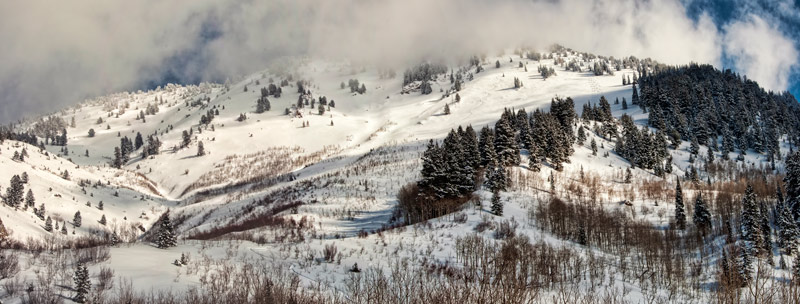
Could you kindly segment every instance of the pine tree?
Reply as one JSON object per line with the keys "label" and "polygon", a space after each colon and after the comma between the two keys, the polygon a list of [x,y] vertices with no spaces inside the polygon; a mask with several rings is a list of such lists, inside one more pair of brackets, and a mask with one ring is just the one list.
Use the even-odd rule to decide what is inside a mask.
{"label": "pine tree", "polygon": [[698,194],[695,201],[694,210],[693,221],[694,223],[704,236],[712,226],[711,220],[711,216],[705,202],[702,198],[701,194]]}
{"label": "pine tree", "polygon": [[48,216],[45,222],[45,224],[44,229],[49,232],[51,232],[53,229],[52,221],[50,217]]}
{"label": "pine tree", "polygon": [[446,192],[440,187],[446,177],[442,149],[432,140],[430,140],[426,150],[423,154],[422,159],[421,179],[417,182],[419,187],[424,190],[429,190],[429,194],[433,195],[437,198],[443,198]]}
{"label": "pine tree", "polygon": [[511,124],[509,115],[510,111],[506,111],[495,125],[495,149],[497,153],[498,164],[501,166],[514,166],[519,165],[520,160],[519,153],[519,146],[516,141],[514,131]]}
{"label": "pine tree", "polygon": [[503,212],[503,207],[504,207],[499,194],[497,191],[494,191],[492,195],[491,201],[492,201],[491,209],[492,213],[498,216],[502,216]]}
{"label": "pine tree", "polygon": [[477,135],[475,131],[471,125],[465,129],[464,134],[461,138],[461,144],[464,150],[464,155],[468,164],[475,170],[479,169],[481,162],[480,149]]}
{"label": "pine tree", "polygon": [[747,253],[750,254],[760,255],[764,253],[763,248],[764,236],[761,225],[761,215],[752,186],[748,184],[742,202],[743,209],[740,222],[741,239],[744,247]]}
{"label": "pine tree", "polygon": [[626,168],[625,182],[626,184],[630,184],[632,181],[632,172],[630,168]]}
{"label": "pine tree", "polygon": [[790,206],[783,204],[779,204],[777,214],[776,224],[778,229],[778,237],[777,241],[779,248],[781,248],[783,253],[789,255],[797,251],[798,240],[800,240],[800,230],[792,215]]}
{"label": "pine tree", "polygon": [[141,133],[137,132],[137,134],[135,138],[135,143],[134,145],[136,151],[144,145],[143,139]]}
{"label": "pine tree", "polygon": [[677,182],[675,193],[675,213],[676,227],[681,230],[685,229],[686,219],[685,211],[684,207],[682,191],[679,179]]}
{"label": "pine tree", "polygon": [[596,142],[594,138],[593,137],[590,143],[590,146],[592,151],[592,155],[595,156],[597,155],[597,152],[598,150]]}
{"label": "pine tree", "polygon": [[101,225],[106,225],[107,221],[105,216],[104,214],[101,216],[101,220],[100,218],[99,222]]}
{"label": "pine tree", "polygon": [[4,241],[9,235],[8,231],[4,225],[2,221],[2,219],[0,219],[0,242]]}
{"label": "pine tree", "polygon": [[67,235],[68,233],[66,226],[66,223],[64,223],[61,227],[61,232],[63,235]]}
{"label": "pine tree", "polygon": [[77,211],[74,216],[73,221],[73,227],[81,227],[82,223],[82,219],[81,216],[80,211]]}
{"label": "pine tree", "polygon": [[204,146],[202,141],[199,141],[198,143],[197,154],[195,154],[199,157],[200,156],[204,156],[205,154]]}
{"label": "pine tree", "polygon": [[85,303],[87,300],[87,296],[91,287],[90,277],[89,276],[88,269],[84,263],[78,263],[77,268],[75,272],[74,278],[76,295],[73,300],[78,303]]}
{"label": "pine tree", "polygon": [[21,179],[19,175],[15,175],[11,178],[9,187],[6,189],[5,202],[10,206],[14,208],[18,207],[23,203],[24,187]]}
{"label": "pine tree", "polygon": [[25,200],[25,209],[27,209],[29,207],[34,207],[35,203],[35,199],[31,189],[28,189]]}
{"label": "pine tree", "polygon": [[796,284],[800,283],[800,254],[796,254],[793,263],[793,274]]}
{"label": "pine tree", "polygon": [[785,205],[791,209],[791,213],[795,220],[800,220],[800,151],[789,154],[785,161],[786,175],[784,179],[784,183],[786,191]]}
{"label": "pine tree", "polygon": [[121,151],[119,147],[115,147],[114,150],[114,158],[112,164],[113,167],[116,168],[121,168],[123,164],[122,161],[122,156]]}
{"label": "pine tree", "polygon": [[190,144],[191,140],[191,136],[188,131],[184,130],[182,133],[182,138],[181,147],[186,147]]}
{"label": "pine tree", "polygon": [[487,167],[492,164],[497,160],[497,156],[494,142],[495,138],[493,130],[488,127],[489,126],[484,126],[481,130],[480,134],[479,143],[479,149],[481,161],[480,160],[481,167]]}
{"label": "pine tree", "polygon": [[450,109],[449,104],[445,104],[444,111],[443,109],[444,115],[449,115],[451,114],[451,110]]}
{"label": "pine tree", "polygon": [[485,184],[488,189],[492,192],[505,191],[508,185],[508,181],[506,173],[504,167],[495,163],[486,169],[486,179]]}
{"label": "pine tree", "polygon": [[170,221],[169,211],[162,216],[159,224],[159,228],[157,236],[158,238],[156,242],[158,248],[166,249],[177,245],[177,238],[174,232],[173,226]]}
{"label": "pine tree", "polygon": [[467,161],[463,150],[461,146],[461,140],[458,132],[451,130],[448,136],[444,139],[443,146],[445,165],[445,169],[446,181],[443,187],[447,197],[458,197],[471,192],[474,190],[474,170]]}
{"label": "pine tree", "polygon": [[[760,216],[759,219],[760,229],[762,236],[762,241],[758,244],[762,252],[766,254],[771,256],[772,252],[772,234],[770,222],[769,215],[768,211],[764,202],[762,201],[759,205]],[[771,265],[773,263],[772,259],[768,259],[767,262]]]}

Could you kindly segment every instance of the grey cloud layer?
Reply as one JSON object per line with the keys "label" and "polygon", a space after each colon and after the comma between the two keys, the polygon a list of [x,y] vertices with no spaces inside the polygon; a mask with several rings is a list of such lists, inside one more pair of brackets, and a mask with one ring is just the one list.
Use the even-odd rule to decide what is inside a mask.
{"label": "grey cloud layer", "polygon": [[[122,2],[93,0],[77,1],[0,1],[0,122],[10,121],[22,114],[47,112],[76,102],[86,97],[133,88],[162,76],[167,67],[181,79],[209,79],[246,73],[261,69],[278,56],[303,53],[315,56],[397,66],[426,58],[452,59],[480,52],[496,53],[500,49],[524,44],[539,47],[559,43],[580,50],[609,55],[651,57],[666,63],[681,64],[692,61],[719,65],[723,50],[738,55],[737,68],[769,89],[786,89],[789,68],[796,65],[798,55],[793,43],[761,17],[743,18],[720,29],[705,15],[694,21],[687,16],[683,5],[678,0],[590,0],[535,1],[515,0],[348,0],[326,1],[303,0],[239,1],[166,1],[146,0]],[[167,61],[191,51],[196,59],[177,66]]]}

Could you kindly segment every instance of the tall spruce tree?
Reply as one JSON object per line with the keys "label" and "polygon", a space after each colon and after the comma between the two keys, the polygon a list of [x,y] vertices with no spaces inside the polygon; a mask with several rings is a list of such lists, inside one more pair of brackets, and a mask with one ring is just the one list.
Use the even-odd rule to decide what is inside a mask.
{"label": "tall spruce tree", "polygon": [[5,201],[10,207],[17,208],[23,203],[24,187],[22,180],[19,175],[15,175],[11,178],[9,187],[6,190]]}
{"label": "tall spruce tree", "polygon": [[432,140],[430,140],[426,150],[423,154],[422,159],[421,179],[418,181],[418,185],[426,195],[433,195],[428,199],[439,198],[443,198],[446,192],[441,187],[441,186],[446,176],[443,153],[441,148]]}
{"label": "tall spruce tree", "polygon": [[764,237],[761,224],[761,214],[752,186],[748,184],[742,202],[742,212],[740,221],[740,225],[741,240],[743,241],[747,251],[753,254],[760,255],[763,251],[762,245],[764,241]]}
{"label": "tall spruce tree", "polygon": [[445,191],[447,197],[458,197],[471,192],[474,190],[474,170],[466,159],[464,151],[461,146],[461,139],[456,131],[451,130],[443,143],[443,148],[445,156],[446,168],[445,170],[446,180],[444,187]]}
{"label": "tall spruce tree", "polygon": [[73,221],[73,227],[81,227],[82,223],[82,219],[80,211],[77,211],[74,216]]}
{"label": "tall spruce tree", "polygon": [[491,209],[492,213],[498,216],[502,216],[504,207],[500,197],[499,192],[495,191],[494,191],[492,195],[491,202],[492,200]]}
{"label": "tall spruce tree", "polygon": [[711,215],[705,202],[702,198],[702,194],[698,194],[695,200],[694,210],[693,221],[699,231],[704,235],[710,230],[712,225],[711,220]]}
{"label": "tall spruce tree", "polygon": [[35,205],[35,198],[33,193],[31,189],[28,189],[25,200],[25,209],[27,209],[29,207],[33,208]]}
{"label": "tall spruce tree", "polygon": [[466,160],[469,165],[475,170],[479,168],[481,164],[481,158],[479,144],[477,135],[475,131],[471,125],[465,129],[464,134],[461,138],[461,144],[464,151]]}
{"label": "tall spruce tree", "polygon": [[175,233],[172,225],[170,219],[169,210],[160,218],[159,225],[157,236],[156,244],[158,248],[165,249],[171,247],[177,246],[177,237]]}
{"label": "tall spruce tree", "polygon": [[497,156],[494,142],[495,140],[494,131],[487,126],[485,126],[481,129],[479,141],[480,163],[481,167],[485,168],[493,164],[497,160]]}
{"label": "tall spruce tree", "polygon": [[495,125],[495,141],[494,143],[497,154],[498,164],[501,166],[514,166],[519,165],[520,161],[519,152],[519,146],[515,138],[515,132],[512,125],[510,110],[505,110],[501,118]]}
{"label": "tall spruce tree", "polygon": [[73,301],[80,303],[84,303],[88,300],[87,297],[91,287],[90,277],[89,276],[88,269],[84,263],[78,263],[75,273],[73,278],[74,280],[76,294],[73,298]]}
{"label": "tall spruce tree", "polygon": [[686,219],[685,211],[681,186],[678,179],[675,192],[675,215],[676,227],[681,230],[685,229]]}
{"label": "tall spruce tree", "polygon": [[786,191],[786,196],[784,204],[790,208],[793,217],[795,221],[800,220],[800,150],[789,155],[785,161],[786,175],[784,179],[784,184]]}
{"label": "tall spruce tree", "polygon": [[779,204],[777,214],[776,225],[778,229],[777,234],[777,242],[779,247],[783,253],[789,255],[796,252],[797,246],[800,239],[800,230],[797,225],[797,224],[792,215],[790,206],[783,204]]}

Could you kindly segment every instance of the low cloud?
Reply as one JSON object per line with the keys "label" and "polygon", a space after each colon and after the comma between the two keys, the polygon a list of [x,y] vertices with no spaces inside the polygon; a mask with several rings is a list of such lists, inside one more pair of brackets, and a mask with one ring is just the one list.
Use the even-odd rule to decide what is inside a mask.
{"label": "low cloud", "polygon": [[399,67],[425,59],[455,60],[480,52],[495,54],[503,48],[525,45],[541,48],[557,43],[579,50],[603,55],[649,57],[671,64],[698,62],[719,65],[724,52],[736,55],[736,68],[771,89],[785,90],[790,69],[797,64],[797,51],[792,41],[758,17],[748,17],[720,28],[706,13],[690,19],[682,2],[675,0],[564,0],[560,1],[502,0],[351,0],[329,1],[301,0],[241,1],[166,1],[148,0],[121,2],[95,0],[75,1],[0,1],[0,84],[0,122],[9,122],[24,114],[39,114],[79,102],[83,98],[141,87],[169,75],[180,81],[218,80],[260,70],[277,58],[298,54]]}

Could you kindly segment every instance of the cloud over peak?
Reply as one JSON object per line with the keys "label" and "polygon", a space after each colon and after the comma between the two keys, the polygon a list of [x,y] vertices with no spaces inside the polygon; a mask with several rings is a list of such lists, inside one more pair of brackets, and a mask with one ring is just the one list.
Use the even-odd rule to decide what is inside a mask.
{"label": "cloud over peak", "polygon": [[650,57],[669,64],[708,63],[720,66],[725,54],[732,55],[737,69],[771,90],[787,89],[789,75],[797,63],[797,44],[756,12],[722,25],[704,12],[695,18],[690,17],[684,3],[677,0],[540,0],[356,0],[324,1],[306,0],[224,1],[202,0],[173,2],[152,0],[113,2],[97,0],[76,1],[0,1],[0,85],[0,122],[8,122],[24,114],[32,114],[73,104],[86,97],[139,88],[146,84],[163,81],[165,75],[182,82],[222,79],[263,69],[273,59],[289,55],[302,54],[367,63],[401,66],[423,59],[455,59],[482,52],[493,54],[504,48],[526,45],[542,48],[553,43],[602,55]]}

